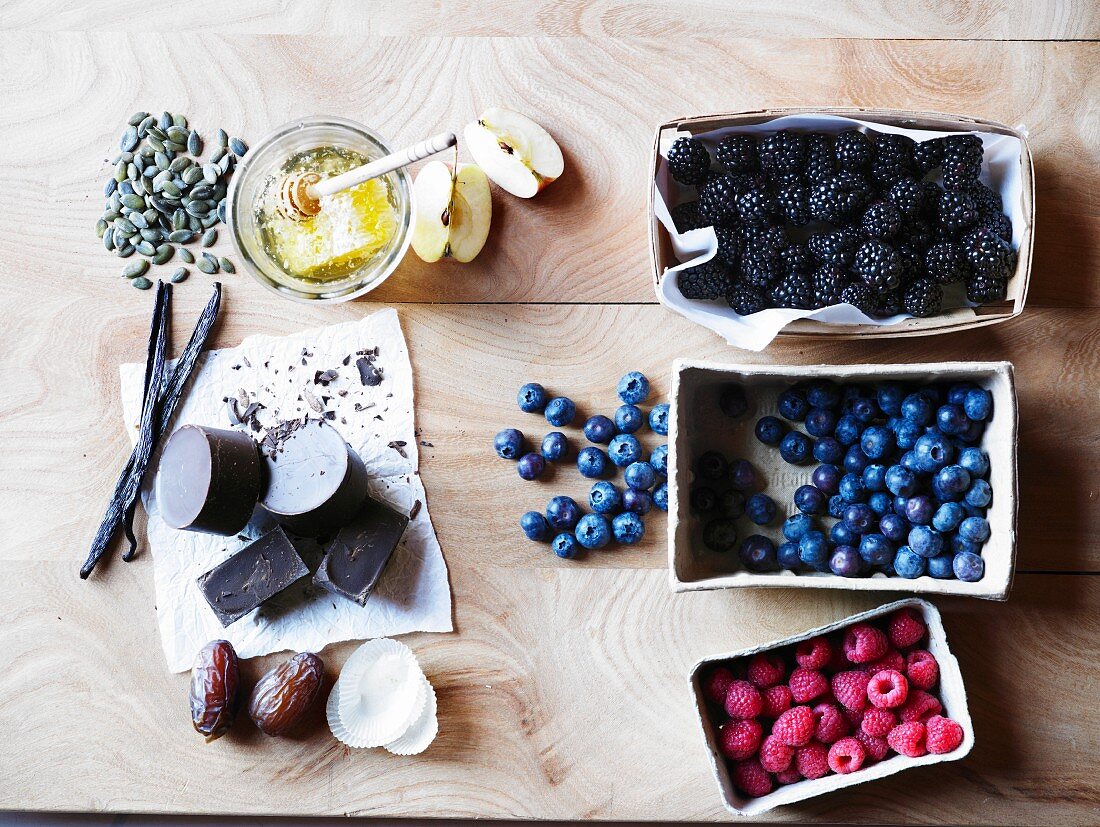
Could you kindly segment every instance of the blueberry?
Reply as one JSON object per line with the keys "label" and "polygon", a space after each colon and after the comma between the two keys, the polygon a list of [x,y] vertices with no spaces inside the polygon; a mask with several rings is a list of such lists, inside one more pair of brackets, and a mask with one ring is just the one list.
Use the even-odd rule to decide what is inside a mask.
{"label": "blueberry", "polygon": [[848,407],[849,413],[861,422],[865,424],[870,422],[875,418],[878,413],[878,409],[874,400],[861,396],[852,398],[849,402]]}
{"label": "blueberry", "polygon": [[932,420],[934,411],[933,404],[923,392],[917,392],[906,396],[902,402],[900,412],[902,417],[906,420],[920,426],[928,425]]}
{"label": "blueberry", "polygon": [[622,504],[622,498],[621,494],[615,485],[606,481],[599,481],[592,486],[588,499],[589,505],[594,512],[601,514],[606,514],[620,511]]}
{"label": "blueberry", "polygon": [[903,542],[907,537],[910,525],[906,519],[901,514],[884,514],[879,522],[879,530],[885,537],[895,543]]}
{"label": "blueberry", "polygon": [[577,524],[574,532],[578,543],[586,549],[595,549],[605,547],[610,541],[612,536],[611,527],[606,517],[598,514],[587,514],[582,517]]}
{"label": "blueberry", "polygon": [[584,435],[590,442],[597,443],[607,444],[616,433],[616,429],[614,424],[611,419],[603,415],[594,415],[585,422],[583,428]]}
{"label": "blueberry", "polygon": [[739,558],[747,570],[754,572],[763,572],[774,571],[778,569],[777,551],[773,542],[768,538],[761,535],[752,535],[744,540],[739,550]]}
{"label": "blueberry", "polygon": [[976,388],[975,384],[967,381],[953,384],[948,389],[946,397],[946,402],[950,404],[962,405],[964,403],[967,393]]}
{"label": "blueberry", "polygon": [[903,388],[899,385],[895,383],[882,383],[876,389],[876,400],[878,405],[882,412],[888,416],[900,416],[902,401],[905,395]]}
{"label": "blueberry", "polygon": [[921,471],[915,452],[911,450],[905,452],[898,461],[898,464],[915,474],[920,473]]}
{"label": "blueberry", "polygon": [[953,569],[953,555],[948,553],[938,555],[927,560],[927,573],[932,577],[936,579],[952,579],[955,577]]}
{"label": "blueberry", "polygon": [[743,387],[737,384],[728,384],[723,389],[719,398],[719,406],[724,413],[731,418],[739,418],[747,412],[748,403]]}
{"label": "blueberry", "polygon": [[908,536],[908,546],[916,553],[926,558],[930,558],[942,553],[944,546],[943,536],[935,530],[925,525],[915,525],[911,530]]}
{"label": "blueberry", "polygon": [[565,531],[572,530],[580,519],[581,513],[580,507],[570,496],[555,496],[548,503],[545,514],[546,520],[555,531]]}
{"label": "blueberry", "polygon": [[804,514],[796,514],[787,518],[784,522],[782,528],[783,536],[789,541],[797,541],[807,532],[813,528],[813,522],[809,517]]}
{"label": "blueberry", "polygon": [[546,462],[543,457],[539,454],[532,452],[524,455],[520,458],[517,464],[517,472],[522,479],[530,481],[534,480],[541,476],[546,467]]}
{"label": "blueberry", "polygon": [[951,554],[957,554],[965,552],[975,554],[979,554],[981,550],[982,544],[964,538],[957,534],[951,538]]}
{"label": "blueberry", "polygon": [[855,473],[862,474],[863,470],[870,464],[870,460],[859,445],[851,445],[846,453],[842,464],[845,470],[850,473]]}
{"label": "blueberry", "polygon": [[976,582],[984,577],[984,561],[979,555],[968,552],[962,552],[954,556],[952,564],[953,572],[958,579],[967,582]]}
{"label": "blueberry", "polygon": [[731,519],[736,519],[744,514],[746,500],[745,496],[741,491],[735,490],[726,490],[718,497],[717,508],[721,516]]}
{"label": "blueberry", "polygon": [[635,544],[641,540],[645,532],[645,526],[640,516],[633,512],[624,512],[615,516],[612,520],[612,528],[613,536],[616,542],[627,545]]}
{"label": "blueberry", "polygon": [[828,409],[818,408],[812,408],[806,416],[805,425],[807,433],[814,437],[822,437],[831,436],[835,429],[837,422],[837,418],[836,413]]}
{"label": "blueberry", "polygon": [[957,495],[966,491],[970,486],[971,481],[969,472],[960,465],[947,465],[935,474],[933,485],[936,491],[945,495],[942,499],[957,499]]}
{"label": "blueberry", "polygon": [[841,399],[840,390],[832,380],[822,379],[824,380],[815,380],[806,387],[806,397],[811,407],[816,407],[834,409],[839,405]]}
{"label": "blueberry", "polygon": [[848,473],[840,480],[838,492],[844,501],[848,503],[865,502],[868,496],[868,493],[864,485],[861,475],[856,473]]}
{"label": "blueberry", "polygon": [[964,501],[960,503],[967,518],[968,517],[985,517],[987,509],[985,508],[972,506]]}
{"label": "blueberry", "polygon": [[647,491],[641,491],[636,489],[628,488],[623,494],[623,509],[632,512],[643,515],[649,512],[653,503],[651,494]]}
{"label": "blueberry", "polygon": [[619,467],[625,467],[639,460],[642,454],[642,446],[634,436],[626,434],[619,434],[612,438],[608,448],[608,454],[614,464]]}
{"label": "blueberry", "polygon": [[920,470],[929,473],[936,472],[950,463],[954,457],[954,447],[943,435],[932,432],[922,435],[917,441],[913,449],[917,464]]}
{"label": "blueberry", "polygon": [[973,481],[965,495],[965,503],[975,508],[985,508],[990,504],[992,497],[992,490],[990,484],[983,479],[978,479]]}
{"label": "blueberry", "polygon": [[799,555],[802,562],[808,565],[818,565],[825,562],[828,558],[830,545],[822,532],[814,530],[806,533],[799,539]]}
{"label": "blueberry", "polygon": [[544,458],[549,461],[558,461],[563,459],[568,455],[569,444],[565,435],[560,432],[554,431],[545,435],[542,441],[540,448],[541,453]]}
{"label": "blueberry", "polygon": [[812,485],[803,485],[796,490],[793,497],[794,504],[804,515],[821,515],[827,511],[828,497],[825,492]]}
{"label": "blueberry", "polygon": [[858,546],[860,541],[860,534],[851,530],[841,519],[832,526],[829,533],[829,537],[832,542],[837,545],[854,545]]}
{"label": "blueberry", "polygon": [[829,568],[833,574],[843,577],[851,578],[860,576],[863,566],[859,552],[851,546],[838,546],[829,559]]}
{"label": "blueberry", "polygon": [[867,533],[878,521],[878,517],[866,503],[852,503],[845,507],[843,513],[843,521],[849,529],[861,535]]}
{"label": "blueberry", "polygon": [[668,511],[668,490],[667,483],[662,483],[653,490],[652,499],[653,505],[662,511]]}
{"label": "blueberry", "polygon": [[668,448],[667,444],[661,444],[652,451],[650,457],[650,462],[657,474],[667,477],[668,473],[667,464]]}
{"label": "blueberry", "polygon": [[728,474],[730,482],[733,487],[742,491],[750,491],[757,487],[758,481],[756,469],[747,460],[741,459],[737,459],[730,463],[728,470]]}
{"label": "blueberry", "polygon": [[572,533],[561,533],[554,538],[551,544],[552,549],[557,556],[564,559],[570,559],[574,558],[578,555],[580,548],[575,537]]}
{"label": "blueberry", "polygon": [[728,474],[728,464],[724,456],[716,451],[706,451],[697,458],[694,469],[698,479],[714,482],[722,481]]}
{"label": "blueberry", "polygon": [[669,426],[668,422],[669,410],[669,403],[660,403],[652,408],[648,418],[650,429],[654,432],[660,435],[667,435]]}
{"label": "blueberry", "polygon": [[520,409],[525,412],[530,413],[537,413],[543,411],[547,403],[547,394],[545,389],[541,384],[535,383],[527,383],[520,388],[516,398]]}
{"label": "blueberry", "polygon": [[830,497],[828,505],[828,513],[830,517],[841,519],[847,504],[839,494],[837,494]]}
{"label": "blueberry", "polygon": [[893,568],[898,576],[908,579],[914,579],[923,575],[926,569],[927,561],[907,546],[903,546],[894,557]]}
{"label": "blueberry", "polygon": [[780,455],[786,462],[794,464],[802,464],[808,461],[812,453],[813,443],[808,437],[798,431],[791,431],[784,436],[780,443]]}
{"label": "blueberry", "polygon": [[797,543],[788,541],[778,546],[776,555],[778,564],[781,568],[791,570],[798,570],[803,565],[799,556],[799,548]]}
{"label": "blueberry", "polygon": [[573,420],[576,414],[576,407],[574,402],[566,397],[556,397],[547,402],[544,413],[546,419],[553,427],[563,427],[569,425]]}
{"label": "blueberry", "polygon": [[777,399],[777,407],[781,416],[790,421],[804,421],[809,409],[805,394],[801,389],[791,388],[780,393]]}
{"label": "blueberry", "polygon": [[882,566],[888,564],[894,558],[895,550],[893,544],[881,533],[871,533],[863,536],[859,544],[859,555],[869,566]]}
{"label": "blueberry", "polygon": [[914,525],[921,525],[926,526],[930,524],[937,507],[932,498],[926,495],[917,495],[909,498],[905,504],[904,516]]}
{"label": "blueberry", "polygon": [[624,473],[624,480],[630,488],[642,490],[648,490],[656,483],[656,473],[650,463],[645,461],[639,461],[631,464],[627,467]]}
{"label": "blueberry", "polygon": [[624,375],[619,381],[617,387],[617,392],[623,403],[636,405],[645,401],[649,394],[650,387],[649,382],[645,376],[639,372],[633,371]]}
{"label": "blueberry", "polygon": [[993,401],[991,392],[981,389],[975,389],[967,392],[964,402],[962,403],[965,414],[969,419],[976,421],[985,421],[991,417]]}
{"label": "blueberry", "polygon": [[643,413],[637,406],[625,404],[618,408],[615,412],[613,420],[619,433],[634,433],[641,427],[645,419]]}
{"label": "blueberry", "polygon": [[513,460],[519,457],[523,448],[524,440],[523,434],[515,428],[509,428],[499,432],[494,439],[494,447],[499,457]]}
{"label": "blueberry", "polygon": [[924,433],[923,426],[917,424],[906,420],[901,420],[895,429],[895,437],[898,448],[904,451],[912,449],[919,437]]}
{"label": "blueberry", "polygon": [[607,455],[600,448],[589,446],[579,450],[576,463],[579,471],[585,478],[597,478],[604,474],[607,466]]}
{"label": "blueberry", "polygon": [[775,519],[777,512],[777,508],[773,499],[765,494],[759,493],[753,495],[746,500],[745,512],[751,521],[758,525],[767,525]]}
{"label": "blueberry", "polygon": [[988,521],[982,517],[972,516],[963,520],[959,527],[959,536],[964,539],[974,543],[981,544],[985,542],[989,539],[991,533]]}
{"label": "blueberry", "polygon": [[882,425],[871,425],[863,432],[860,442],[860,446],[865,455],[872,459],[883,459],[892,453],[896,444],[895,433],[889,428]]}
{"label": "blueberry", "polygon": [[942,433],[952,435],[965,431],[969,424],[962,406],[948,404],[940,407],[936,413],[936,425]]}
{"label": "blueberry", "polygon": [[834,435],[836,440],[846,447],[854,444],[858,442],[865,426],[856,417],[846,414],[839,419],[834,430]]}
{"label": "blueberry", "polygon": [[956,435],[958,440],[969,445],[972,445],[980,441],[984,433],[986,424],[984,421],[969,420],[965,430]]}
{"label": "blueberry", "polygon": [[697,486],[691,490],[689,501],[692,512],[703,514],[708,513],[716,508],[718,500],[717,495],[712,488],[705,486]]}
{"label": "blueberry", "polygon": [[759,419],[755,427],[755,435],[758,440],[764,444],[772,446],[778,446],[786,431],[786,426],[777,417],[771,416],[765,416]]}
{"label": "blueberry", "polygon": [[521,516],[520,521],[520,526],[527,538],[533,541],[541,541],[547,539],[550,535],[551,529],[546,519],[541,513],[534,511],[528,511]]}
{"label": "blueberry", "polygon": [[960,524],[964,518],[965,514],[962,508],[958,503],[952,502],[946,502],[937,509],[932,519],[932,527],[941,532],[947,532],[955,530]]}
{"label": "blueberry", "polygon": [[815,460],[821,463],[835,464],[841,461],[845,452],[845,447],[834,438],[829,435],[818,440],[814,447],[813,455]]}
{"label": "blueberry", "polygon": [[724,518],[720,518],[709,521],[705,526],[703,532],[703,543],[709,549],[716,552],[727,552],[734,547],[737,541],[737,532],[735,522]]}
{"label": "blueberry", "polygon": [[865,467],[862,475],[864,486],[871,492],[882,492],[886,491],[885,475],[887,470],[886,466],[879,464],[872,464]]}
{"label": "blueberry", "polygon": [[891,512],[893,508],[893,499],[891,495],[885,492],[874,492],[869,497],[867,502],[877,515],[881,516]]}
{"label": "blueberry", "polygon": [[839,488],[839,482],[842,475],[836,465],[830,464],[823,464],[816,467],[811,476],[812,483],[826,494],[831,495],[835,494]]}

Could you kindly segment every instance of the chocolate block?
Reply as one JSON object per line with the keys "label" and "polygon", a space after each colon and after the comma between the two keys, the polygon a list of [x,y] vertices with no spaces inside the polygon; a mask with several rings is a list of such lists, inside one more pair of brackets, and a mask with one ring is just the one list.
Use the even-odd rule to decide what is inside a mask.
{"label": "chocolate block", "polygon": [[198,583],[207,601],[224,627],[228,626],[295,582],[310,573],[282,528],[275,528],[243,548],[231,557],[198,578]]}
{"label": "chocolate block", "polygon": [[409,517],[368,496],[359,512],[325,547],[325,555],[313,579],[316,585],[364,606],[409,524]]}
{"label": "chocolate block", "polygon": [[247,433],[190,425],[185,425],[171,435],[160,458],[156,481],[156,498],[162,518],[173,528],[231,536],[238,533],[247,525],[259,498],[263,469],[257,446]]}

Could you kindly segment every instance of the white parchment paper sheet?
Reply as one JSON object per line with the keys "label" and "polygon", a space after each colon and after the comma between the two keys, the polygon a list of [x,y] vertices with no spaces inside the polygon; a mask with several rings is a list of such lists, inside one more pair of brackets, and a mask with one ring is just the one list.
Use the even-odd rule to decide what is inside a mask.
{"label": "white parchment paper sheet", "polygon": [[[146,547],[152,552],[158,624],[169,669],[176,672],[190,669],[197,651],[211,639],[228,638],[243,658],[284,650],[317,651],[332,642],[390,636],[416,631],[452,632],[451,599],[446,565],[430,519],[418,467],[411,364],[396,310],[384,309],[364,319],[282,337],[252,336],[235,348],[207,351],[201,358],[171,427],[193,424],[230,428],[225,399],[244,389],[265,407],[258,413],[266,428],[281,419],[318,415],[299,397],[305,387],[316,396],[327,396],[326,408],[337,413],[331,423],[361,456],[371,476],[370,493],[408,514],[418,500],[422,504],[365,608],[316,588],[305,578],[238,622],[223,628],[201,594],[195,579],[245,545],[245,540],[170,529],[160,517],[153,488],[154,474],[149,474],[142,494],[148,516]],[[132,441],[137,441],[145,364],[120,365],[123,412]],[[355,351],[377,347],[384,380],[374,388],[361,384]],[[314,384],[315,372],[332,368],[340,375],[325,388]],[[258,516],[244,533],[255,538],[270,525]],[[316,563],[320,549],[305,547],[306,563]],[[389,445],[404,442],[400,452]],[[348,366],[341,363],[351,353]]]}

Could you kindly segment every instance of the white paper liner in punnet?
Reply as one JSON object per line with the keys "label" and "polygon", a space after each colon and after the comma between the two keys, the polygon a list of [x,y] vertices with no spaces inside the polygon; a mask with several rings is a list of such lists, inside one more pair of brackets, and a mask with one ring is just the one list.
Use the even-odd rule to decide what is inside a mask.
{"label": "white paper liner in punnet", "polygon": [[402,737],[419,718],[427,701],[426,681],[415,656],[406,645],[391,639],[376,639],[363,644],[347,660],[329,697],[326,712],[330,728],[337,739],[351,747],[360,748],[381,747]]}
{"label": "white paper liner in punnet", "polygon": [[419,754],[426,750],[434,740],[438,733],[437,703],[434,689],[425,676],[424,683],[427,694],[426,702],[420,715],[403,735],[394,741],[385,745],[386,750],[397,755],[407,756]]}
{"label": "white paper liner in punnet", "polygon": [[[680,264],[665,271],[656,288],[658,300],[667,307],[695,322],[715,331],[735,347],[753,351],[761,351],[791,322],[805,318],[838,325],[862,324],[879,326],[892,325],[911,317],[907,313],[885,318],[868,317],[852,305],[840,304],[817,310],[804,310],[773,308],[745,317],[738,315],[722,301],[687,300],[678,289],[676,275],[684,269],[704,263],[716,254],[717,242],[713,229],[708,227],[679,234],[670,215],[670,208],[683,201],[689,189],[677,183],[669,174],[665,155],[660,154],[655,181],[654,213],[667,231]],[[1005,211],[1013,225],[1013,248],[1019,250],[1025,222],[1020,163],[1022,144],[1016,137],[974,131],[983,143],[985,153],[981,180],[1001,195]],[[729,135],[770,133],[783,129],[813,130],[833,134],[857,127],[884,133],[904,134],[918,141],[960,133],[907,128],[831,115],[794,115],[781,117],[759,124],[732,126],[692,135],[705,143],[713,159],[718,142]],[[962,284],[945,287],[944,307],[975,306],[968,302]]]}

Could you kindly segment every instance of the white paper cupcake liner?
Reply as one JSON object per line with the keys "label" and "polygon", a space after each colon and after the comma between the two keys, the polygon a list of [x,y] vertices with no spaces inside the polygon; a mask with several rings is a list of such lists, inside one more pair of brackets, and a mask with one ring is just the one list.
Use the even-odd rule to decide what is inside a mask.
{"label": "white paper cupcake liner", "polygon": [[413,652],[402,643],[391,639],[376,639],[363,644],[348,659],[329,697],[326,709],[329,725],[335,737],[349,746],[357,748],[379,747],[400,738],[421,715],[429,694],[423,674]]}
{"label": "white paper cupcake liner", "polygon": [[406,756],[422,753],[434,740],[438,733],[437,701],[434,689],[425,676],[424,683],[426,690],[426,702],[419,716],[402,736],[392,742],[385,745],[385,749],[394,754]]}

